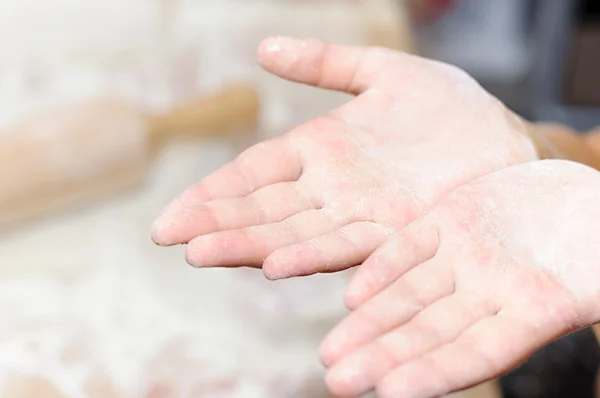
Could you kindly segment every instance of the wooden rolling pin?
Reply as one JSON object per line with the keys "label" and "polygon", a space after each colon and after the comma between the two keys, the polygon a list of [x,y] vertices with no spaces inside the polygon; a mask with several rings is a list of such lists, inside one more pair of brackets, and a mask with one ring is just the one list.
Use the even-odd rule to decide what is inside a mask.
{"label": "wooden rolling pin", "polygon": [[108,194],[135,187],[143,182],[157,148],[174,134],[213,134],[251,126],[257,121],[259,110],[259,99],[256,91],[251,87],[240,84],[229,86],[221,91],[174,109],[166,115],[156,116],[145,115],[123,101],[112,99],[98,99],[44,112],[0,133],[0,232],[5,232],[20,222],[76,206]]}

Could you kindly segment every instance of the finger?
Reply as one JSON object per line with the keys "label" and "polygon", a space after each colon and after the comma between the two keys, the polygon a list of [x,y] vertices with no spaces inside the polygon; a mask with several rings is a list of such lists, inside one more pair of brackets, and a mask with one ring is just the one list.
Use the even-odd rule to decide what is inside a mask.
{"label": "finger", "polygon": [[[352,334],[353,339],[347,340],[346,352],[357,349],[334,366],[328,373],[327,380],[332,390],[341,394],[356,395],[363,394],[374,389],[377,383],[388,373],[398,366],[421,356],[434,349],[451,341],[472,325],[484,317],[495,313],[494,307],[455,294],[438,301],[426,308],[405,324],[401,324],[392,331],[382,336],[378,334],[377,328],[360,328],[363,319],[357,317],[346,324],[346,331],[355,330],[367,332],[358,335]],[[371,321],[380,326],[384,324],[387,329],[396,322],[384,318]]]}
{"label": "finger", "polygon": [[310,210],[293,216],[279,223],[264,225],[229,231],[222,231],[196,238],[189,243],[186,250],[186,260],[195,267],[236,267],[240,266],[261,267],[265,259],[276,250],[286,246],[312,239],[317,236],[329,233],[341,227],[346,223],[342,220],[330,217],[325,210]]}
{"label": "finger", "polygon": [[320,348],[321,361],[327,366],[331,366],[335,364],[352,350],[368,341],[380,336],[405,323],[436,301],[448,296],[453,293],[454,289],[453,275],[449,267],[437,262],[433,259],[412,269],[394,283],[351,313],[348,317],[325,338]]}
{"label": "finger", "polygon": [[300,276],[305,276],[317,273],[328,273],[341,271],[360,264],[391,234],[389,229],[378,224],[367,222],[358,222],[343,227],[336,231],[292,246],[285,247],[276,251],[268,257],[263,265],[263,270],[267,278],[272,280]]}
{"label": "finger", "polygon": [[268,71],[285,79],[318,87],[355,94],[363,92],[372,86],[384,63],[391,55],[396,53],[391,50],[375,48],[335,45],[312,39],[304,40],[286,37],[275,37],[264,40],[259,47],[258,53],[259,63]]}
{"label": "finger", "polygon": [[272,184],[296,181],[300,177],[302,170],[301,160],[295,148],[290,142],[290,135],[284,135],[256,145],[243,152],[236,159],[209,175],[200,182],[188,189],[163,210],[162,214],[154,223],[152,229],[152,238],[158,244],[169,241],[169,236],[172,216],[200,204],[219,199],[243,197],[259,189]]}
{"label": "finger", "polygon": [[346,306],[351,310],[357,308],[395,281],[411,268],[430,259],[435,255],[438,245],[438,238],[437,229],[433,224],[422,222],[415,222],[407,227],[369,257],[356,272],[347,289],[345,297]]}
{"label": "finger", "polygon": [[532,327],[499,314],[481,320],[463,333],[455,340],[413,361],[400,366],[385,376],[377,386],[377,393],[383,398],[401,397],[414,398],[431,398],[467,388],[498,376],[516,367],[543,344],[557,337],[547,328]]}
{"label": "finger", "polygon": [[257,225],[276,223],[304,211],[317,208],[318,204],[306,188],[295,182],[286,182],[272,185],[262,188],[242,198],[224,199],[199,204],[172,215],[169,220],[168,233],[163,234],[162,243],[170,245],[187,243],[198,236],[221,231],[244,228]]}

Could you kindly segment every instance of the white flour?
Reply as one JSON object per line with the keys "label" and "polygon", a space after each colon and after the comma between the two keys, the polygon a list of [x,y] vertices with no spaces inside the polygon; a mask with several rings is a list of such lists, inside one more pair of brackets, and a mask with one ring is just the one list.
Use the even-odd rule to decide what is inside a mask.
{"label": "white flour", "polygon": [[483,192],[477,191],[478,184],[460,189],[465,201],[477,203],[478,213],[473,225],[475,229],[471,232],[496,250],[504,252],[522,264],[550,272],[578,300],[597,301],[600,282],[600,224],[600,208],[597,201],[600,196],[600,174],[594,170],[572,162],[556,161],[541,161],[523,165],[485,177],[486,184],[494,180]]}

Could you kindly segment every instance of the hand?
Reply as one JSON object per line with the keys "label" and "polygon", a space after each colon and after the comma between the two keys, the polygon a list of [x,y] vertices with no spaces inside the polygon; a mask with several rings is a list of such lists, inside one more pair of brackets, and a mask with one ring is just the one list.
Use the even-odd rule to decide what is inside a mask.
{"label": "hand", "polygon": [[600,318],[600,174],[589,167],[565,161],[538,161],[509,168],[481,178],[454,191],[424,218],[411,224],[383,245],[358,269],[347,291],[346,303],[353,312],[328,335],[321,347],[322,360],[329,368],[327,378],[331,390],[342,395],[357,395],[376,387],[380,397],[431,398],[468,387],[498,376],[512,369],[540,347],[566,334],[596,323]]}
{"label": "hand", "polygon": [[187,261],[194,266],[263,266],[265,274],[271,279],[341,270],[359,264],[394,231],[421,216],[450,191],[478,177],[508,166],[537,158],[534,147],[525,134],[526,124],[486,92],[464,72],[448,65],[385,49],[336,46],[317,41],[277,38],[264,41],[259,50],[260,64],[272,73],[294,81],[357,95],[354,99],[327,115],[315,119],[282,136],[254,146],[186,192],[169,206],[153,227],[153,240],[160,245],[187,244]]}

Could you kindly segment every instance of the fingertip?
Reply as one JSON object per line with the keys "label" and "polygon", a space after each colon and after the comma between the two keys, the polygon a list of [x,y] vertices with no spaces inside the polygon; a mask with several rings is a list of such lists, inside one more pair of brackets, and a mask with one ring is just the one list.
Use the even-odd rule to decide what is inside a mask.
{"label": "fingertip", "polygon": [[212,247],[212,237],[209,235],[205,236],[201,236],[194,239],[187,244],[185,251],[185,261],[191,266],[195,268],[208,268],[216,265],[216,257],[209,255],[215,252],[214,247]]}
{"label": "fingertip", "polygon": [[363,304],[365,300],[361,291],[354,288],[351,282],[346,291],[344,295],[344,304],[347,309],[351,311],[355,310]]}
{"label": "fingertip", "polygon": [[191,266],[195,268],[200,268],[199,261],[198,261],[196,252],[189,244],[186,248],[185,253],[185,261]]}
{"label": "fingertip", "polygon": [[261,66],[268,71],[283,78],[304,82],[307,78],[306,73],[307,68],[310,69],[318,54],[322,52],[324,43],[318,40],[312,39],[304,39],[280,36],[270,37],[262,41],[258,48],[258,61]]}
{"label": "fingertip", "polygon": [[328,371],[325,376],[325,383],[328,389],[335,397],[342,398],[349,398],[359,396],[355,393],[352,378],[353,380],[353,376],[349,375],[344,371],[340,372],[337,368],[333,368]]}
{"label": "fingertip", "polygon": [[150,230],[150,238],[153,243],[158,246],[164,246],[162,242],[163,242],[162,238],[161,237],[161,231],[157,230],[153,225]]}
{"label": "fingertip", "polygon": [[264,277],[270,281],[276,281],[284,278],[277,269],[277,268],[272,265],[272,263],[267,263],[267,261],[266,260],[263,264],[262,270]]}
{"label": "fingertip", "polygon": [[265,54],[276,53],[281,50],[281,41],[285,40],[286,38],[282,36],[271,36],[262,40],[258,47],[258,54],[261,55]]}
{"label": "fingertip", "polygon": [[167,243],[167,242],[159,233],[152,231],[151,230],[150,237],[150,238],[154,245],[158,246],[159,247],[167,247],[172,246]]}
{"label": "fingertip", "polygon": [[260,44],[258,48],[258,58],[259,64],[268,70],[272,69],[272,68],[276,63],[286,47],[286,43],[289,39],[287,37],[279,36],[275,36],[273,37],[269,37],[263,40]]}
{"label": "fingertip", "polygon": [[347,393],[347,388],[341,383],[337,374],[333,372],[328,371],[325,376],[325,383],[329,391],[336,397],[343,397],[347,396],[346,391]]}
{"label": "fingertip", "polygon": [[151,238],[155,244],[165,247],[186,243],[193,237],[194,233],[195,224],[191,222],[190,215],[186,212],[169,211],[169,212],[162,215],[154,222],[151,228]]}
{"label": "fingertip", "polygon": [[334,365],[337,361],[337,353],[335,347],[331,342],[330,333],[322,342],[319,347],[318,352],[319,359],[322,364],[325,368],[329,368]]}
{"label": "fingertip", "polygon": [[273,55],[277,56],[286,53],[294,53],[308,48],[310,43],[312,40],[295,38],[284,36],[272,36],[265,39],[259,44],[258,51],[259,57]]}
{"label": "fingertip", "polygon": [[263,261],[262,266],[262,270],[263,274],[267,279],[271,281],[275,281],[288,278],[289,277],[281,266],[283,260],[277,255],[278,249],[272,253]]}
{"label": "fingertip", "polygon": [[173,245],[172,241],[169,236],[169,230],[170,224],[169,220],[164,218],[164,216],[162,216],[155,221],[154,221],[151,227],[150,233],[150,237],[154,244],[159,245],[157,246],[165,247]]}
{"label": "fingertip", "polygon": [[302,245],[293,245],[279,249],[274,252],[265,259],[262,266],[265,277],[271,281],[286,279],[303,276],[309,276],[315,273],[313,272],[307,272],[302,266],[305,262],[306,255]]}
{"label": "fingertip", "polygon": [[326,368],[330,368],[336,365],[351,352],[350,346],[348,344],[353,338],[355,326],[352,322],[348,323],[349,318],[348,317],[343,320],[328,333],[322,341],[319,347],[319,357],[322,363]]}
{"label": "fingertip", "polygon": [[369,259],[362,264],[353,276],[348,285],[344,294],[344,303],[347,309],[353,311],[361,306],[370,298],[372,289],[365,277],[365,269],[364,271],[365,264],[368,266]]}

